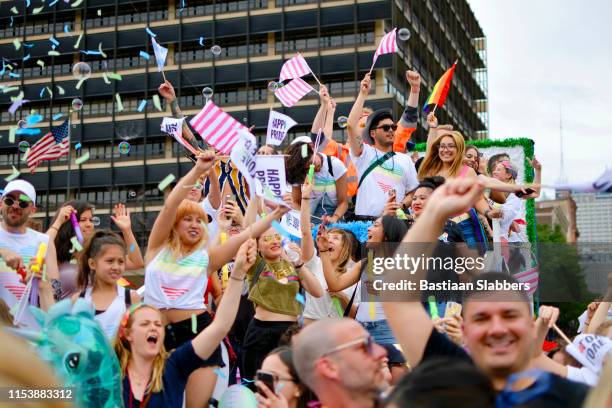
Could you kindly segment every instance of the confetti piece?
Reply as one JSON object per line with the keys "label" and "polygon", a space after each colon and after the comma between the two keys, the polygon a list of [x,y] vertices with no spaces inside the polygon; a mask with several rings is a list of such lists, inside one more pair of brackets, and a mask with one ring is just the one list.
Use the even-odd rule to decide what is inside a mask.
{"label": "confetti piece", "polygon": [[191,314],[191,329],[194,334],[198,333],[197,332],[197,319],[196,314]]}
{"label": "confetti piece", "polygon": [[151,36],[155,38],[156,36],[155,32],[154,34],[148,27],[144,29],[146,30],[146,32]]}
{"label": "confetti piece", "polygon": [[68,24],[64,24],[64,31],[65,33],[69,33],[70,31]]}
{"label": "confetti piece", "polygon": [[48,55],[51,56],[60,56],[60,53],[58,51],[52,50],[50,51],[48,51]]}
{"label": "confetti piece", "polygon": [[124,109],[120,95],[117,93],[116,95],[115,93],[116,103],[116,110],[119,112],[123,111]]}
{"label": "confetti piece", "polygon": [[204,46],[204,37],[199,37],[199,44],[200,46]]}
{"label": "confetti piece", "polygon": [[23,129],[17,129],[15,133],[17,135],[27,135],[31,136],[32,135],[36,135],[41,133],[41,129],[39,128],[25,128]]}
{"label": "confetti piece", "polygon": [[73,8],[78,7],[83,1],[84,0],[78,0],[70,6]]}
{"label": "confetti piece", "polygon": [[20,78],[20,74],[11,72],[9,73],[9,77],[16,78]]}
{"label": "confetti piece", "polygon": [[14,143],[15,141],[15,137],[17,128],[16,127],[13,127],[9,128],[9,143]]}
{"label": "confetti piece", "polygon": [[143,51],[140,51],[139,55],[143,58],[148,61],[149,59],[150,61],[150,56],[147,52]]}
{"label": "confetti piece", "polygon": [[26,122],[28,126],[32,126],[36,124],[41,122],[44,118],[43,116],[39,114],[33,113],[26,118]]}
{"label": "confetti piece", "polygon": [[65,93],[65,91],[63,87],[58,85],[56,85],[56,87],[58,91],[59,95],[64,95]]}
{"label": "confetti piece", "polygon": [[32,10],[32,14],[37,15],[35,14],[39,14],[44,8],[44,4],[43,6],[36,8]]}
{"label": "confetti piece", "polygon": [[74,161],[76,165],[81,165],[86,162],[89,158],[90,156],[88,151],[87,151]]}
{"label": "confetti piece", "polygon": [[301,148],[301,156],[302,158],[306,158],[307,156],[307,149],[308,145],[307,144],[303,144]]}
{"label": "confetti piece", "polygon": [[303,305],[305,304],[305,300],[303,295],[301,293],[297,293],[295,297],[295,300],[301,304]]}
{"label": "confetti piece", "polygon": [[19,39],[15,38],[13,41],[13,44],[16,50],[19,50],[21,47],[21,43]]}
{"label": "confetti piece", "polygon": [[107,58],[107,56],[102,50],[102,43],[99,43],[99,45],[98,50],[100,54],[103,58]]}
{"label": "confetti piece", "polygon": [[436,301],[435,296],[429,296],[428,299],[430,313],[432,320],[435,319],[439,318],[439,315]]}
{"label": "confetti piece", "polygon": [[103,73],[103,79],[106,84],[110,84],[111,83],[106,73]]}
{"label": "confetti piece", "polygon": [[134,252],[136,248],[136,244],[134,243],[133,242],[130,246],[130,253],[133,253]]}
{"label": "confetti piece", "polygon": [[45,94],[46,89],[47,88],[43,87],[40,92],[39,95],[40,98],[43,98],[44,92]]}
{"label": "confetti piece", "polygon": [[147,104],[147,100],[142,100],[139,104],[138,108],[137,109],[138,112],[142,112],[146,106]]}
{"label": "confetti piece", "polygon": [[223,373],[222,369],[221,369],[217,367],[213,370],[216,375],[221,378],[225,379],[228,377]]}
{"label": "confetti piece", "polygon": [[173,175],[175,174],[168,174],[158,185],[158,189],[160,192],[164,190],[177,178]]}
{"label": "confetti piece", "polygon": [[23,46],[29,48],[31,48],[35,45],[32,43],[28,43],[24,42],[23,45]]}
{"label": "confetti piece", "polygon": [[154,107],[159,111],[161,112],[162,111],[160,99],[158,95],[156,94],[155,93],[152,97]]}
{"label": "confetti piece", "polygon": [[29,8],[31,3],[30,0],[26,0],[26,8]]}
{"label": "confetti piece", "polygon": [[54,6],[59,0],[55,0],[49,4],[50,7]]}
{"label": "confetti piece", "polygon": [[19,87],[17,86],[13,86],[9,87],[3,88],[3,92],[4,94],[18,90],[19,90]]}
{"label": "confetti piece", "polygon": [[11,97],[10,98],[11,101],[14,102],[18,101],[23,99],[24,95],[24,93],[25,92],[21,91],[20,92],[17,96]]}
{"label": "confetti piece", "polygon": [[54,122],[55,121],[63,117],[63,113],[58,113],[54,115],[53,116],[52,118]]}
{"label": "confetti piece", "polygon": [[76,150],[81,149],[82,146],[80,142],[75,144],[75,148]]}
{"label": "confetti piece", "polygon": [[14,101],[9,108],[8,111],[11,115],[14,115],[17,109],[24,105],[26,103],[31,102],[28,100],[24,99],[20,99]]}
{"label": "confetti piece", "polygon": [[54,45],[57,47],[60,44],[59,41],[52,36],[50,38],[49,36],[49,41]]}
{"label": "confetti piece", "polygon": [[72,253],[76,251],[81,251],[83,248],[78,239],[76,236],[73,236],[70,240],[71,244],[72,242],[72,247],[70,251],[68,252]]}
{"label": "confetti piece", "polygon": [[77,49],[79,46],[81,39],[82,41],[83,33],[81,33],[78,38],[76,42],[73,47],[75,49]]}
{"label": "confetti piece", "polygon": [[10,16],[10,27],[12,27],[14,22],[13,16]]}
{"label": "confetti piece", "polygon": [[83,83],[86,79],[87,78],[83,78],[79,80],[75,87],[78,91],[80,89]]}
{"label": "confetti piece", "polygon": [[36,63],[38,63],[36,64],[42,67],[40,68],[44,68],[45,66],[45,65],[44,61],[43,61],[39,59]]}
{"label": "confetti piece", "polygon": [[22,162],[27,162],[27,158],[29,154],[31,149],[29,148],[27,148],[27,149],[24,153],[22,158]]}
{"label": "confetti piece", "polygon": [[100,51],[88,50],[82,50],[80,51],[82,54],[89,55],[101,55]]}
{"label": "confetti piece", "polygon": [[121,81],[122,79],[122,75],[115,73],[108,73],[107,76],[110,79],[114,79],[118,81]]}
{"label": "confetti piece", "polygon": [[22,60],[22,61],[26,61],[30,59],[31,55],[28,53]]}
{"label": "confetti piece", "polygon": [[9,182],[19,177],[20,173],[14,166],[12,166],[12,170],[13,170],[12,174],[5,178],[5,181]]}
{"label": "confetti piece", "polygon": [[14,5],[10,10],[12,13],[17,14],[18,14],[18,11],[16,7]]}
{"label": "confetti piece", "polygon": [[102,12],[101,9],[98,9],[97,11],[97,15],[100,16],[102,16]]}

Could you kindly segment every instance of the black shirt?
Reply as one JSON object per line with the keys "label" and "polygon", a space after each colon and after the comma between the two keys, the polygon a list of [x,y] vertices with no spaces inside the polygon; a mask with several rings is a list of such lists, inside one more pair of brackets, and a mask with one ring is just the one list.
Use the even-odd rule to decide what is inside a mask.
{"label": "black shirt", "polygon": [[[557,375],[550,373],[550,387],[544,394],[540,395],[534,399],[518,406],[523,407],[543,408],[568,407],[581,407],[587,396],[590,387],[583,384],[571,381]],[[443,334],[432,328],[432,332],[429,338],[424,351],[422,361],[429,359],[440,357],[447,357],[456,358],[473,363],[473,361],[466,351],[451,341]]]}

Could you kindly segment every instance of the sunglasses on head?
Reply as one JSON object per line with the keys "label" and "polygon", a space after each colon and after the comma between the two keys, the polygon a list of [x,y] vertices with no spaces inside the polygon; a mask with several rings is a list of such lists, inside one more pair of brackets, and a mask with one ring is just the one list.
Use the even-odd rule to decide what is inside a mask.
{"label": "sunglasses on head", "polygon": [[13,206],[15,202],[18,202],[18,206],[22,209],[25,209],[29,207],[31,203],[31,201],[16,200],[11,197],[5,197],[3,200],[4,204],[8,206],[9,207]]}
{"label": "sunglasses on head", "polygon": [[392,125],[387,124],[374,128],[377,129],[381,129],[386,132],[387,132],[392,129],[393,131],[397,130],[398,126],[395,124],[390,124]]}

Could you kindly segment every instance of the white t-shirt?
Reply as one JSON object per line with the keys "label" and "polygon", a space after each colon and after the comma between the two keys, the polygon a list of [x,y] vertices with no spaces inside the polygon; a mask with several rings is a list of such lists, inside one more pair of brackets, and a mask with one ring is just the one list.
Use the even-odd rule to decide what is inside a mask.
{"label": "white t-shirt", "polygon": [[[49,243],[49,236],[28,228],[24,234],[15,234],[6,231],[3,226],[0,226],[0,248],[5,248],[11,250],[21,257],[24,265],[28,265],[31,258],[35,257],[40,243]],[[26,286],[20,282],[20,275],[6,264],[3,259],[0,259],[0,297],[7,305],[9,309],[19,302],[26,290]],[[25,327],[32,329],[40,328],[27,307],[22,315],[21,324]]]}
{"label": "white t-shirt", "polygon": [[[331,156],[331,163],[333,171],[333,177],[329,171],[328,160],[326,155],[319,153],[322,157],[322,166],[319,172],[314,174],[314,184],[311,196],[312,200],[319,200],[325,192],[333,203],[337,205],[336,181],[342,177],[347,171],[346,166],[338,158]],[[314,207],[314,203],[312,203],[310,207]]]}
{"label": "white t-shirt", "polygon": [[215,237],[218,231],[217,216],[220,209],[214,209],[211,204],[207,196],[200,204],[206,213],[211,216],[212,220],[210,223],[207,223],[208,233],[208,237],[209,243]]}
{"label": "white t-shirt", "polygon": [[[324,295],[318,299],[306,292],[305,306],[303,314],[304,318],[307,318],[316,320],[326,318],[333,318],[340,317],[336,309],[333,304],[332,298],[328,292],[328,286],[325,279],[321,259],[315,254],[305,265],[309,270],[319,281],[324,291]],[[352,286],[341,291],[345,295],[350,299],[355,289],[357,284],[352,285]]]}
{"label": "white t-shirt", "polygon": [[[356,199],[355,214],[366,216],[380,216],[387,201],[389,191],[395,188],[397,200],[402,201],[406,193],[415,189],[418,185],[417,175],[414,164],[411,158],[405,154],[398,153],[371,171],[366,177],[359,188]],[[355,156],[351,149],[350,156],[356,167],[358,179],[363,175],[370,165],[386,153],[364,143],[361,156]]]}
{"label": "white t-shirt", "polygon": [[507,238],[509,242],[527,242],[526,229],[524,225],[518,223],[519,229],[519,234],[513,231],[509,233],[509,229],[512,223],[516,219],[520,219],[525,214],[524,207],[524,201],[517,197],[515,194],[512,193],[507,196],[506,201],[502,206],[503,215],[500,221],[501,233]]}

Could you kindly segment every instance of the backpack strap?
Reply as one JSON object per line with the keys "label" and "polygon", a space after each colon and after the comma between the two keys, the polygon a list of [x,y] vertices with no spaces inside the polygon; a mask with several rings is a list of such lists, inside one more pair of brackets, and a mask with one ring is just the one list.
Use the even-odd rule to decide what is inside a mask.
{"label": "backpack strap", "polygon": [[[359,288],[359,281],[358,281],[350,299],[349,303],[348,303],[343,315],[345,317],[349,317],[352,306],[354,302],[355,296]],[[360,268],[360,271],[359,280],[361,280],[361,277],[364,271],[367,266],[367,259],[364,259]]]}
{"label": "backpack strap", "polygon": [[249,288],[249,291],[255,286],[261,274],[264,270],[266,266],[266,262],[262,259],[261,260],[257,265],[254,275]]}
{"label": "backpack strap", "polygon": [[331,175],[333,179],[334,177],[333,169],[332,165],[332,161],[331,156],[327,155],[326,157],[327,159],[328,171],[330,175]]}
{"label": "backpack strap", "polygon": [[377,167],[381,165],[396,154],[392,151],[386,153],[375,161],[370,164],[370,165],[362,175],[360,179],[358,184],[358,188],[359,188],[367,175]]}

